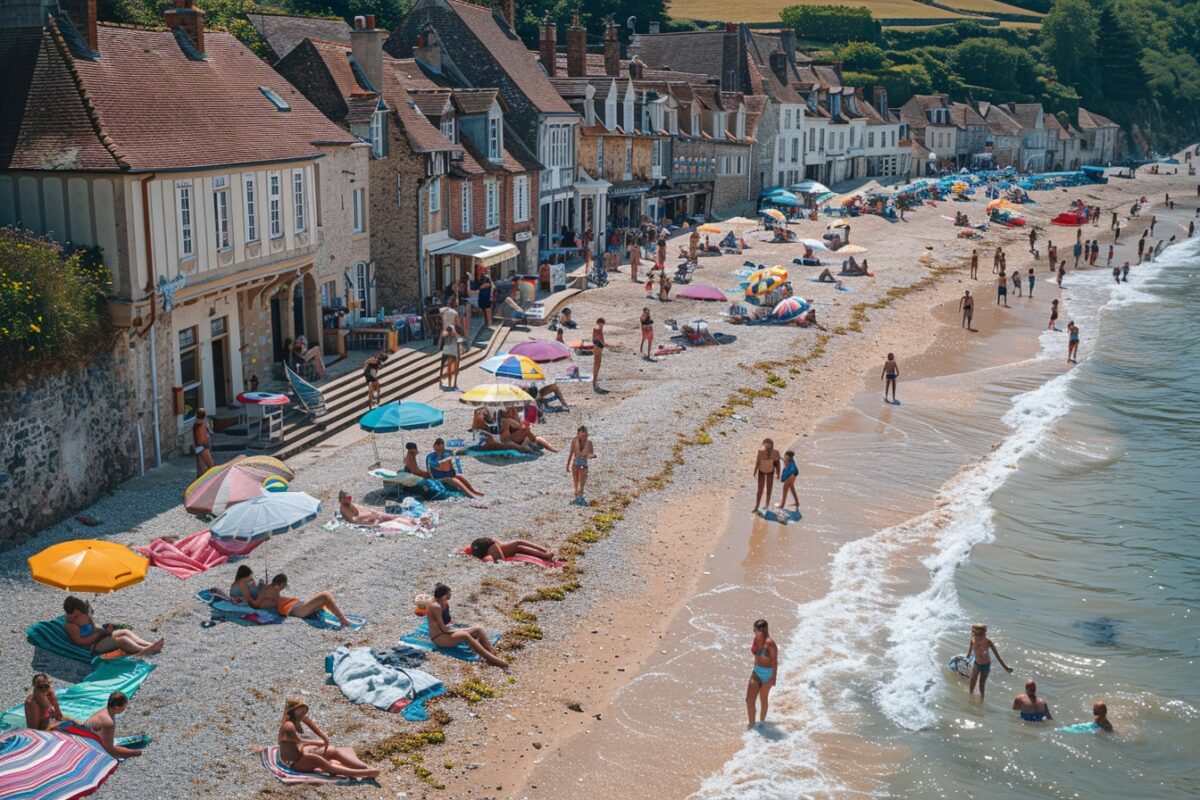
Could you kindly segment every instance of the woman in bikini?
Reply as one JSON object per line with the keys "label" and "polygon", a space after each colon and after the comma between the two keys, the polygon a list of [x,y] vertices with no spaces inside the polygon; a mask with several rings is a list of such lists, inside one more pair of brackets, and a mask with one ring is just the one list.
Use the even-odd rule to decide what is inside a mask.
{"label": "woman in bikini", "polygon": [[559,452],[547,440],[533,433],[526,423],[517,418],[516,409],[512,409],[512,415],[502,417],[500,422],[501,428],[500,441],[525,452],[535,452],[533,445],[552,452]]}
{"label": "woman in bikini", "polygon": [[375,525],[400,518],[400,515],[386,513],[377,509],[366,507],[360,508],[353,503],[353,496],[348,492],[341,490],[338,496],[340,513],[347,522],[362,525]]}
{"label": "woman in bikini", "polygon": [[[377,777],[380,771],[371,768],[359,759],[354,750],[348,747],[330,747],[328,738],[318,726],[308,716],[309,706],[299,698],[286,700],[284,713],[278,734],[279,756],[284,766],[296,772],[321,773],[338,776],[364,779]],[[306,726],[318,739],[305,738],[301,733]]]}
{"label": "woman in bikini", "polygon": [[758,452],[755,459],[755,474],[757,478],[757,489],[755,505],[752,513],[757,513],[762,504],[764,489],[766,494],[766,507],[770,507],[774,480],[780,475],[780,454],[774,449],[773,440],[768,438],[763,440],[762,447]]}
{"label": "woman in bikini", "polygon": [[477,499],[484,497],[483,493],[475,489],[465,476],[459,473],[451,456],[445,452],[445,441],[440,437],[435,440],[432,453],[426,455],[426,466],[429,476],[459,490],[470,497]]}
{"label": "woman in bikini", "polygon": [[492,645],[488,633],[480,626],[453,628],[449,604],[452,590],[447,586],[439,583],[434,590],[432,603],[427,607],[426,616],[431,641],[439,647],[454,648],[463,643],[467,644],[480,658],[492,665],[507,670],[509,665],[492,650]]}
{"label": "woman in bikini", "polygon": [[491,563],[500,562],[518,555],[526,555],[549,561],[555,561],[555,554],[548,550],[531,542],[523,540],[513,540],[505,542],[501,542],[489,537],[481,537],[474,540],[469,547],[470,554],[484,562]]}
{"label": "woman in bikini", "polygon": [[776,683],[778,659],[778,646],[770,636],[767,620],[759,619],[754,624],[754,639],[751,648],[754,660],[753,671],[748,683],[746,698],[748,717],[748,729],[754,728],[756,717],[756,704],[761,708],[758,718],[758,722],[764,722],[768,712],[768,695]]}
{"label": "woman in bikini", "polygon": [[642,345],[645,345],[645,358],[650,360],[652,353],[654,324],[648,307],[644,307],[639,322],[641,330],[641,341],[639,345],[639,355],[642,351]]}
{"label": "woman in bikini", "polygon": [[31,693],[26,697],[24,707],[27,728],[42,731],[48,731],[64,719],[59,704],[57,697],[52,687],[48,676],[44,673],[36,673],[33,677]]}
{"label": "woman in bikini", "polygon": [[969,680],[970,694],[973,695],[977,682],[979,687],[981,702],[984,698],[986,684],[991,668],[991,653],[995,656],[1003,668],[1009,673],[1014,672],[1004,661],[993,642],[987,637],[987,625],[980,623],[976,623],[971,626],[971,637],[966,654],[967,659],[974,653],[975,659]]}
{"label": "woman in bikini", "polygon": [[594,391],[599,393],[600,389],[598,383],[603,351],[606,346],[604,331],[605,320],[602,318],[598,318],[592,332],[593,356],[593,374],[592,378]]}
{"label": "woman in bikini", "polygon": [[213,596],[235,604],[244,604],[249,605],[257,596],[263,584],[255,579],[252,570],[248,565],[243,564],[238,566],[234,581],[230,586],[227,593],[215,587],[210,590]]}
{"label": "woman in bikini", "polygon": [[586,426],[580,426],[577,430],[577,435],[572,440],[568,456],[566,470],[572,476],[575,494],[573,505],[588,505],[584,496],[589,466],[589,460],[596,457],[592,443],[588,437],[588,432]]}
{"label": "woman in bikini", "polygon": [[259,592],[258,597],[250,601],[250,605],[257,609],[271,610],[280,616],[303,618],[311,617],[323,609],[330,611],[339,621],[344,628],[350,628],[351,622],[341,611],[330,592],[323,590],[302,603],[299,599],[283,596],[282,591],[287,588],[288,582],[287,576],[281,573],[276,575],[269,585],[263,587]]}
{"label": "woman in bikini", "polygon": [[161,651],[165,640],[161,638],[155,642],[148,642],[138,637],[131,630],[119,629],[110,623],[100,626],[95,624],[88,604],[77,598],[70,596],[65,599],[63,606],[66,620],[64,624],[65,630],[71,642],[90,651],[95,656],[115,650],[120,650],[129,655],[152,655]]}

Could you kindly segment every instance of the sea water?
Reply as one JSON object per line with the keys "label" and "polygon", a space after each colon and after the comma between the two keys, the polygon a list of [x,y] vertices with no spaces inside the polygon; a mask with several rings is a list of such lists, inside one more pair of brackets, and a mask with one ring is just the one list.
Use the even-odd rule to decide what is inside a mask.
{"label": "sea water", "polygon": [[[1115,284],[1107,271],[1069,274],[1066,312],[1084,331],[1079,366],[1064,372],[1065,336],[1050,330],[1043,334],[1038,362],[1026,369],[1027,386],[1005,398],[1004,435],[994,450],[943,486],[936,510],[854,540],[833,554],[831,591],[799,606],[780,640],[782,656],[769,733],[747,734],[741,750],[695,794],[697,798],[900,797],[995,798],[1192,798],[1200,796],[1200,526],[1196,524],[1200,479],[1200,239],[1171,247],[1153,264],[1135,266],[1129,283]],[[984,622],[1014,675],[993,665],[986,702],[968,696],[966,681],[945,668],[950,656],[965,652],[970,622]],[[1040,724],[1020,722],[1010,706],[1028,676],[1035,678],[1056,719]],[[1116,733],[1068,733],[1060,727],[1090,720],[1092,702],[1106,700]],[[917,565],[896,573],[915,551]],[[835,737],[841,744],[832,758],[827,742]]]}

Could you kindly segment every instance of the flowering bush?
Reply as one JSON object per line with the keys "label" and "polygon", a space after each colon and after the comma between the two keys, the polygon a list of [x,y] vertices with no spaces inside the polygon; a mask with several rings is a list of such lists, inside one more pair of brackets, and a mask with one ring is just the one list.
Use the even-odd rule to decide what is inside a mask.
{"label": "flowering bush", "polygon": [[110,276],[101,259],[98,248],[70,248],[20,228],[0,228],[0,383],[12,382],[49,361],[68,353],[74,358],[108,345],[111,334],[110,321],[104,304],[111,288]]}

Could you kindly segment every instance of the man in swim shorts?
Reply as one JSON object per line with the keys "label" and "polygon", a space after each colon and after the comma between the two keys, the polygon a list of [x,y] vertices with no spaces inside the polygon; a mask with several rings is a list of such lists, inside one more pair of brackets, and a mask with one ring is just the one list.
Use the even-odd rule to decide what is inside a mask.
{"label": "man in swim shorts", "polygon": [[1013,710],[1019,711],[1021,719],[1029,722],[1052,721],[1052,715],[1045,699],[1037,696],[1037,686],[1035,681],[1031,678],[1026,681],[1024,693],[1016,696],[1013,702]]}
{"label": "man in swim shorts", "polygon": [[960,300],[960,309],[962,313],[962,327],[972,331],[971,325],[972,321],[974,300],[971,296],[970,291],[966,290],[963,297]]}

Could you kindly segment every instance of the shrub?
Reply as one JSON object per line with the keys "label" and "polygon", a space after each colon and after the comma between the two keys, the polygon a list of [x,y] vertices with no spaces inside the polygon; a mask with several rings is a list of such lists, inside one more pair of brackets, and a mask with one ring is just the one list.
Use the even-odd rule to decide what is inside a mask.
{"label": "shrub", "polygon": [[839,42],[874,42],[879,40],[881,27],[866,7],[828,6],[788,6],[779,11],[783,24],[797,30],[799,36],[820,41]]}
{"label": "shrub", "polygon": [[105,304],[112,283],[97,248],[69,248],[23,229],[1,228],[0,234],[0,381],[12,381],[55,359],[68,354],[75,360],[108,346],[111,341],[111,327]]}

